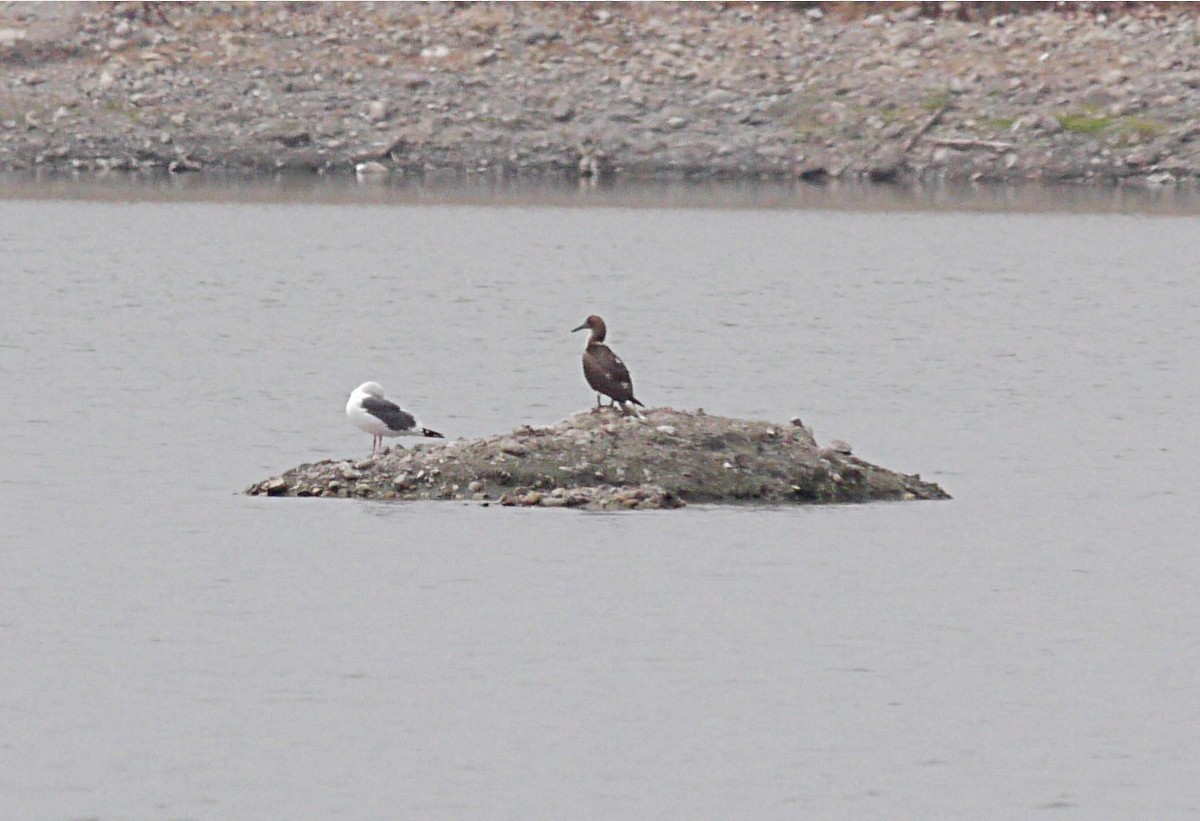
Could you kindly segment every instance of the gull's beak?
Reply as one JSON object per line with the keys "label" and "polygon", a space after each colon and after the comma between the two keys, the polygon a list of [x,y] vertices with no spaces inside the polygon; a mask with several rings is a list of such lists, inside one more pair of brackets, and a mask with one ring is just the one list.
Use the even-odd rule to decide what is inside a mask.
{"label": "gull's beak", "polygon": [[588,325],[586,322],[571,330],[572,333],[577,331],[587,329]]}

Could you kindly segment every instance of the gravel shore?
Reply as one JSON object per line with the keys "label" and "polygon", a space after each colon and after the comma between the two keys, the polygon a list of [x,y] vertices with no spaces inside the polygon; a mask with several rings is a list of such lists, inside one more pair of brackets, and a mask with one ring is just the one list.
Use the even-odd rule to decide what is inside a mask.
{"label": "gravel shore", "polygon": [[0,172],[33,169],[257,174],[293,171],[389,176],[612,177],[634,179],[862,179],[883,183],[986,180],[1156,185],[1193,184],[1200,176],[1200,17],[1196,4],[1047,6],[1009,15],[1015,4],[929,3],[858,7],[843,3],[463,4],[11,3],[0,6]]}

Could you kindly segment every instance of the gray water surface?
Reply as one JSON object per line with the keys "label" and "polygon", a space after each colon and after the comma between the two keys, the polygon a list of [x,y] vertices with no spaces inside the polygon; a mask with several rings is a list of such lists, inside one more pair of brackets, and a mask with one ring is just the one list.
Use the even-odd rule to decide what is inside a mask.
{"label": "gray water surface", "polygon": [[[1,200],[0,411],[0,818],[785,818],[1194,817],[1200,810],[1200,565],[1197,558],[1200,434],[1200,287],[1196,217],[821,210]],[[782,421],[799,414],[822,440],[847,439],[864,459],[941,482],[954,502],[784,509],[702,507],[626,514],[242,497],[242,487],[304,461],[367,455],[371,441],[343,417],[345,395],[370,378],[451,438],[557,421],[594,401],[580,374],[581,335],[568,330],[599,312],[646,403]]]}

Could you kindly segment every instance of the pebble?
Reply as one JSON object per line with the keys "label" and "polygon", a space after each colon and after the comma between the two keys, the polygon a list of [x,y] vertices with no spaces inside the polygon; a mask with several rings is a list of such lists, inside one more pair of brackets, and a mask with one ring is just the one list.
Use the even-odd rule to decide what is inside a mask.
{"label": "pebble", "polygon": [[359,181],[380,180],[386,177],[390,174],[390,169],[382,163],[375,161],[369,161],[356,164],[355,169],[355,176]]}
{"label": "pebble", "polygon": [[389,119],[391,115],[391,109],[386,103],[380,100],[374,100],[368,105],[367,114],[367,118],[373,122],[379,122]]}
{"label": "pebble", "polygon": [[513,439],[505,439],[500,442],[499,449],[506,454],[519,457],[526,456],[529,452],[529,448],[523,444]]}
{"label": "pebble", "polygon": [[561,98],[556,101],[551,110],[551,116],[555,121],[564,122],[571,120],[575,115],[575,108],[568,99]]}

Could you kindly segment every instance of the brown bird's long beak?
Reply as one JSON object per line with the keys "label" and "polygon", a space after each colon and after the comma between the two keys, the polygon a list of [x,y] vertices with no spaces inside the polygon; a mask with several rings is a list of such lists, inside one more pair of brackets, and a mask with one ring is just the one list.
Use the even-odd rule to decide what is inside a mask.
{"label": "brown bird's long beak", "polygon": [[585,322],[576,328],[572,329],[571,333],[572,332],[577,332],[577,331],[586,329],[590,326]]}

